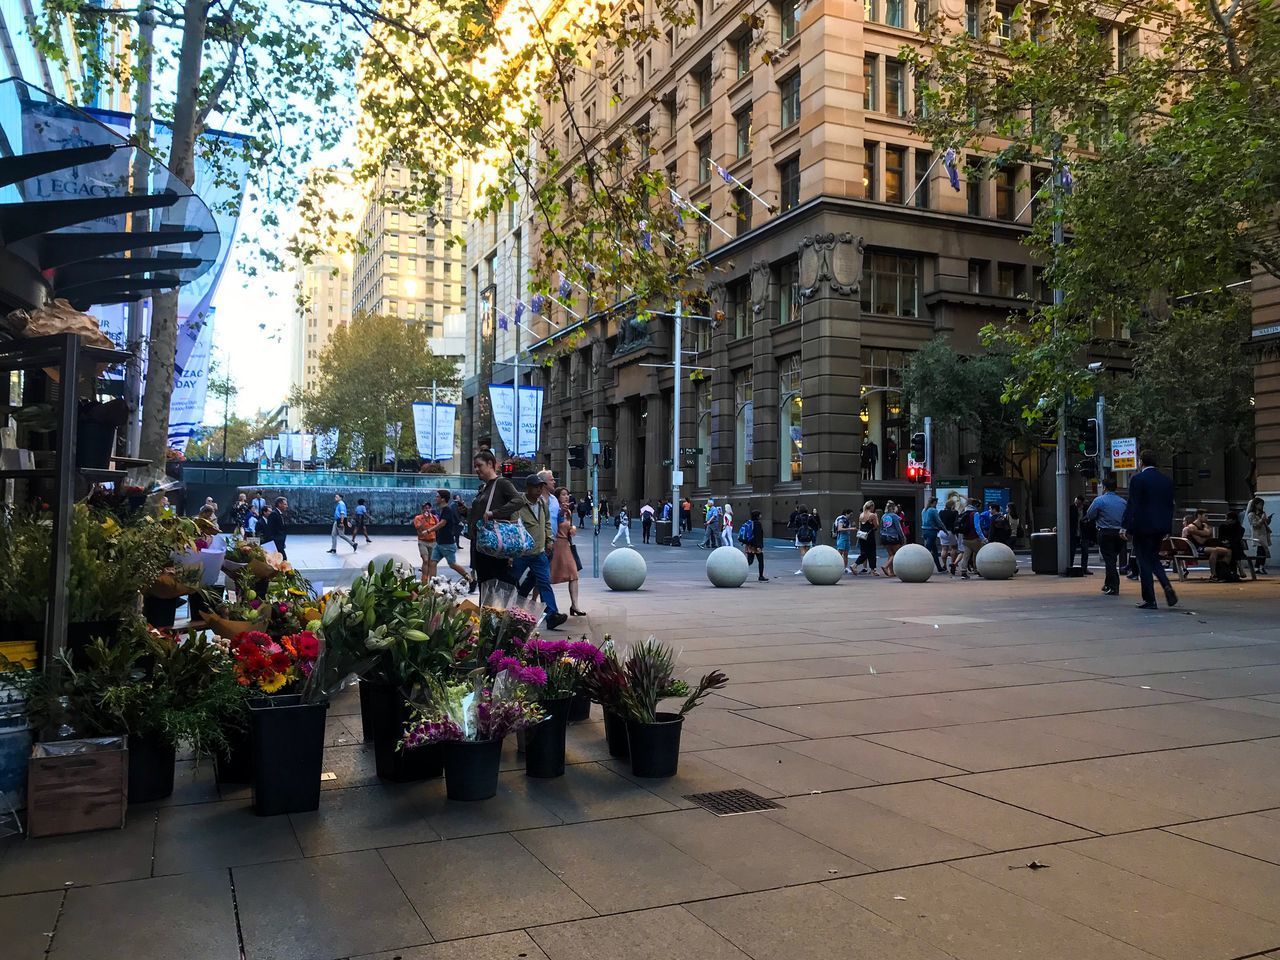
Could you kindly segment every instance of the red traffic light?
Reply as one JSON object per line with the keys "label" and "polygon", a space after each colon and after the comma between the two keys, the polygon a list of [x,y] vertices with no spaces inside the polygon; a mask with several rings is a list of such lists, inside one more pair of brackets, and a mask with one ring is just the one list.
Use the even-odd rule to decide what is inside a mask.
{"label": "red traffic light", "polygon": [[927,468],[914,461],[910,461],[907,466],[906,471],[906,478],[909,483],[927,484],[931,482],[931,473]]}
{"label": "red traffic light", "polygon": [[510,477],[514,475],[514,464],[508,461],[502,464],[502,474],[506,477]]}

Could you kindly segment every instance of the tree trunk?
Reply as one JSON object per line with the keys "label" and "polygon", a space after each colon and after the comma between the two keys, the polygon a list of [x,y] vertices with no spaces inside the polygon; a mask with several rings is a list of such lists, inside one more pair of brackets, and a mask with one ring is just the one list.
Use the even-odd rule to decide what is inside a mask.
{"label": "tree trunk", "polygon": [[[163,474],[167,449],[170,406],[173,389],[177,339],[178,292],[176,288],[156,295],[153,300],[148,359],[148,372],[143,406],[139,456],[152,462],[151,470],[154,475]],[[171,146],[168,166],[173,175],[189,186],[194,182],[194,146],[197,135],[198,96],[208,11],[205,0],[185,0],[183,35],[180,52]]]}

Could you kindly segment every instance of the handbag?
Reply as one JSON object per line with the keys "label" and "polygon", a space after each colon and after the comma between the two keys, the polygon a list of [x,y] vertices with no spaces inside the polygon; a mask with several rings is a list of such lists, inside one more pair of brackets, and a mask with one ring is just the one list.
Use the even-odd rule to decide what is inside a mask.
{"label": "handbag", "polygon": [[[477,535],[475,546],[478,551],[489,556],[510,559],[532,552],[534,548],[534,539],[519,519],[513,521],[481,520],[477,525]],[[490,512],[496,487],[496,480],[491,488],[484,513]]]}

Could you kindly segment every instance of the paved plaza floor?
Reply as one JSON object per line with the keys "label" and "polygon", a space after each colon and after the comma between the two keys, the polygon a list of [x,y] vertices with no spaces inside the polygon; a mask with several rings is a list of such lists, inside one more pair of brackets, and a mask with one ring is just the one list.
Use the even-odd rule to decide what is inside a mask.
{"label": "paved plaza floor", "polygon": [[[497,798],[478,804],[449,803],[440,782],[391,786],[377,781],[352,696],[331,709],[325,790],[318,813],[255,818],[245,789],[218,790],[209,767],[180,763],[176,795],[162,804],[132,807],[125,830],[0,844],[0,955],[7,960],[236,960],[518,960],[1139,960],[1206,960],[1280,955],[1280,591],[1275,583],[1184,584],[1176,611],[1139,612],[1130,581],[1119,599],[1100,596],[1101,576],[1072,580],[1022,574],[1008,582],[936,580],[919,586],[866,577],[817,588],[796,577],[793,551],[774,550],[770,583],[716,591],[702,575],[705,552],[648,547],[649,579],[640,593],[610,595],[597,580],[583,583],[592,629],[634,639],[652,633],[676,646],[691,673],[722,667],[732,682],[686,720],[679,776],[667,781],[640,780],[608,757],[598,716],[569,730],[571,767],[558,781],[530,781],[510,749]],[[780,804],[771,811],[719,818],[686,800],[689,794],[743,787]],[[412,540],[387,537],[367,549],[413,554]]]}

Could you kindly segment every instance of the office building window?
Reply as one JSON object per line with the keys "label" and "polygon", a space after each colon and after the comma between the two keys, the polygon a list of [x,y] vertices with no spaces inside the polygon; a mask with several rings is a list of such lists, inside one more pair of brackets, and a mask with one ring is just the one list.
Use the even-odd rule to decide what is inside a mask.
{"label": "office building window", "polygon": [[702,184],[710,180],[711,137],[707,136],[697,142],[696,146],[697,156],[697,183]]}
{"label": "office building window", "polygon": [[[697,228],[697,246],[699,253],[704,254],[709,251],[711,244],[711,224],[705,219],[699,216]],[[709,204],[699,206],[703,213],[709,215],[710,208]]]}
{"label": "office building window", "polygon": [[783,212],[798,206],[800,199],[800,180],[799,159],[796,157],[782,163],[778,168],[780,177],[780,208]]}
{"label": "office building window", "polygon": [[780,324],[786,324],[799,319],[800,313],[799,280],[798,259],[792,259],[782,263],[777,269],[778,291],[778,316]]}
{"label": "office building window", "polygon": [[890,116],[902,117],[906,115],[907,109],[907,99],[906,66],[903,62],[895,60],[887,60],[885,64],[885,110]]}
{"label": "office building window", "polygon": [[732,285],[729,289],[729,302],[733,323],[733,337],[738,340],[751,334],[753,315],[749,280],[742,280]]}
{"label": "office building window", "polygon": [[733,205],[734,209],[737,235],[741,235],[749,231],[752,226],[752,197],[746,190],[741,188],[733,190]]}
{"label": "office building window", "polygon": [[885,149],[885,198],[886,202],[900,203],[904,201],[905,165],[906,149],[888,145]]}
{"label": "office building window", "polygon": [[874,200],[878,198],[877,169],[877,154],[878,143],[867,141],[864,145],[863,186],[865,199]]}
{"label": "office building window", "polygon": [[879,0],[864,0],[864,19],[868,22],[879,22]]}
{"label": "office building window", "polygon": [[1001,40],[1010,41],[1013,37],[1014,5],[1006,3],[998,3],[996,8],[998,36]]}
{"label": "office building window", "polygon": [[779,480],[784,482],[801,479],[802,473],[803,431],[803,403],[800,359],[797,354],[779,362]]}
{"label": "office building window", "polygon": [[748,74],[751,69],[751,54],[752,40],[751,33],[747,32],[740,35],[733,40],[736,68],[736,78],[740,79]]}
{"label": "office building window", "polygon": [[1017,213],[1016,200],[1016,190],[1017,168],[1005,168],[997,171],[996,178],[996,218],[1011,221],[1015,219]]}
{"label": "office building window", "polygon": [[879,95],[877,77],[877,56],[867,54],[864,58],[864,110],[873,112],[879,110]]}
{"label": "office building window", "polygon": [[981,159],[971,156],[967,159],[966,170],[967,211],[970,216],[982,216],[982,193],[983,181],[981,175]]}
{"label": "office building window", "polygon": [[970,37],[977,38],[979,35],[981,27],[980,20],[980,10],[978,0],[966,0],[965,5],[965,29]]}
{"label": "office building window", "polygon": [[746,484],[751,482],[751,465],[753,458],[753,395],[752,370],[745,370],[735,375],[735,415],[734,484]]}
{"label": "office building window", "polygon": [[917,208],[928,208],[930,204],[930,180],[933,157],[932,152],[925,150],[916,150],[915,155],[915,190],[914,203]]}
{"label": "office building window", "polygon": [[798,122],[800,115],[800,74],[797,70],[779,83],[781,94],[781,129],[786,129]]}
{"label": "office building window", "polygon": [[860,292],[861,308],[864,313],[887,316],[908,317],[918,317],[918,295],[920,268],[920,258],[916,256],[877,252],[868,252],[864,257],[862,283]]}
{"label": "office building window", "polygon": [[927,28],[930,15],[929,0],[914,0],[914,20],[916,31],[924,32]]}
{"label": "office building window", "polygon": [[712,410],[713,406],[711,381],[707,379],[698,383],[695,389],[695,409],[697,420],[697,445],[703,452],[696,456],[696,466],[697,485],[700,489],[709,486],[709,466],[712,450]]}
{"label": "office building window", "polygon": [[709,64],[693,70],[693,75],[696,87],[698,108],[700,110],[708,106],[711,102],[712,90],[712,72]]}
{"label": "office building window", "polygon": [[1051,209],[1052,203],[1048,188],[1051,175],[1049,171],[1041,169],[1033,168],[1031,174],[1031,180],[1030,187],[1031,191],[1030,206],[1032,219],[1035,220],[1043,209]]}
{"label": "office building window", "polygon": [[900,28],[904,27],[904,0],[884,0],[884,10],[885,16],[884,23],[889,26]]}
{"label": "office building window", "polygon": [[1021,268],[1017,265],[1000,263],[997,269],[996,292],[999,296],[1009,298],[1017,297],[1020,291],[1020,282]]}
{"label": "office building window", "polygon": [[970,293],[979,294],[983,293],[985,285],[984,276],[988,265],[986,261],[978,260],[970,260],[968,264],[968,289]]}
{"label": "office building window", "polygon": [[751,151],[752,139],[752,108],[749,106],[734,115],[736,134],[736,157],[741,158],[745,156]]}
{"label": "office building window", "polygon": [[781,9],[781,41],[785,43],[797,35],[801,10],[798,0],[782,0]]}

